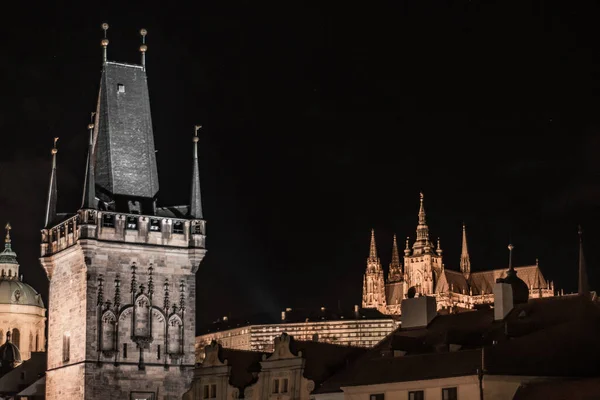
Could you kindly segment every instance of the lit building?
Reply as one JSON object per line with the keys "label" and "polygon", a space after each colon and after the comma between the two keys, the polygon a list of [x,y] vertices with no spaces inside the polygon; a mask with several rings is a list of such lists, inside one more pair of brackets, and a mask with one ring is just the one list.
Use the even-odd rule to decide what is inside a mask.
{"label": "lit building", "polygon": [[[401,301],[408,297],[409,291],[414,291],[416,296],[436,296],[438,309],[457,307],[471,309],[480,304],[494,304],[493,286],[497,279],[506,277],[506,269],[500,269],[472,272],[467,243],[466,229],[463,224],[462,239],[462,249],[460,263],[460,271],[451,270],[445,267],[439,238],[435,246],[430,240],[423,200],[423,196],[421,192],[416,238],[411,248],[409,238],[406,239],[406,246],[404,250],[404,266],[401,266],[396,236],[393,240],[392,256],[387,279],[384,278],[384,272],[377,251],[374,231],[371,232],[370,251],[363,280],[363,290],[362,307],[367,308],[374,308],[386,314],[401,315]],[[529,288],[529,297],[534,298],[554,296],[554,283],[546,281],[536,261],[535,265],[522,266],[514,268]]]}
{"label": "lit building", "polygon": [[16,253],[12,249],[10,234],[10,224],[6,224],[5,248],[0,254],[0,344],[4,344],[10,335],[10,342],[17,347],[21,362],[31,358],[32,352],[45,352],[45,332],[46,310],[40,294],[34,289],[23,281],[19,271],[19,266]]}
{"label": "lit building", "polygon": [[[205,254],[205,222],[202,215],[197,147],[197,128],[193,140],[192,177],[188,205],[165,207],[157,206],[159,183],[145,62],[146,44],[140,45],[141,65],[108,61],[106,56],[108,41],[105,37],[102,41],[103,60],[97,108],[89,128],[88,154],[82,203],[80,210],[65,214],[57,214],[57,158],[56,137],[52,154],[52,170],[41,245],[41,262],[49,279],[48,367],[45,383],[47,400],[120,399],[152,400],[180,398],[189,389],[195,364],[194,347],[195,321],[195,275]],[[109,25],[103,24],[105,35]]]}
{"label": "lit building", "polygon": [[215,341],[225,348],[245,350],[272,352],[275,338],[283,333],[291,335],[301,341],[315,341],[355,347],[372,347],[378,343],[398,326],[398,320],[372,309],[360,309],[355,305],[354,312],[342,313],[323,308],[315,312],[308,312],[289,308],[282,312],[279,320],[268,315],[260,315],[251,319],[234,321],[226,318],[216,322],[201,330],[202,334],[196,337],[196,353],[198,362],[202,359],[204,347]]}

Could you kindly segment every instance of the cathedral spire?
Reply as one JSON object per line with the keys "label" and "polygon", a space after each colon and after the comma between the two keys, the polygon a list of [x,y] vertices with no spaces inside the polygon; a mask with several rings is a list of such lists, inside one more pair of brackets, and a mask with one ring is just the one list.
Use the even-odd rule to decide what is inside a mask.
{"label": "cathedral spire", "polygon": [[468,251],[466,232],[466,227],[463,221],[462,230],[462,247],[460,263],[460,267],[461,271],[467,280],[469,278],[471,270],[470,257]]}
{"label": "cathedral spire", "polygon": [[424,196],[422,191],[420,194],[420,205],[418,217],[417,236],[416,240],[412,248],[418,252],[416,254],[429,252],[431,249],[431,244],[429,240],[429,230],[426,221],[426,214],[424,208]]}
{"label": "cathedral spire", "polygon": [[56,145],[57,141],[59,138],[55,136],[53,147],[51,151],[52,157],[52,166],[48,196],[46,208],[45,225],[46,229],[52,223],[56,220],[57,194],[56,171],[56,155],[58,151]]}
{"label": "cathedral spire", "polygon": [[396,235],[394,234],[393,238],[392,257],[389,267],[388,279],[390,282],[399,281],[402,279],[402,269],[400,263],[399,253],[398,248]]}
{"label": "cathedral spire", "polygon": [[199,125],[194,126],[193,149],[193,169],[191,191],[190,203],[189,216],[193,218],[199,219],[203,219],[202,212],[201,196],[198,159],[198,154],[197,145],[199,140],[198,135],[198,130],[203,126]]}
{"label": "cathedral spire", "polygon": [[584,256],[582,238],[582,233],[581,226],[578,227],[579,240],[580,244],[579,249],[579,266],[578,287],[578,291],[579,295],[585,296],[589,297],[589,285],[587,275],[587,270]]}
{"label": "cathedral spire", "polygon": [[[95,189],[94,169],[93,162],[93,136],[94,124],[90,123],[88,126],[89,133],[88,156],[87,155],[86,173],[84,186],[84,190],[81,208],[86,209],[95,209],[96,205],[95,198],[96,198]],[[91,115],[91,119],[93,120],[95,113],[94,111]]]}
{"label": "cathedral spire", "polygon": [[377,252],[375,238],[374,229],[372,229],[371,232],[370,250],[369,257],[368,261],[374,263],[378,263],[379,260],[377,256]]}

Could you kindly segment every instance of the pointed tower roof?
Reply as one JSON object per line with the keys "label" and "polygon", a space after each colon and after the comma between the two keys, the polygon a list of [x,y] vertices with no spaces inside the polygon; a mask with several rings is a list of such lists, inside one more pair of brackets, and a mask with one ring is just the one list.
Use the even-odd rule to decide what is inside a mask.
{"label": "pointed tower roof", "polygon": [[[84,190],[83,195],[82,204],[81,208],[86,209],[95,209],[96,207],[95,179],[94,175],[93,154],[93,136],[94,124],[90,123],[88,126],[89,132],[89,136],[88,153],[86,165],[86,173],[84,185]],[[96,114],[92,113],[92,117]]]}
{"label": "pointed tower roof", "polygon": [[106,37],[107,24],[102,24],[106,39],[102,39],[103,55],[103,65],[96,113],[94,153],[95,163],[95,180],[100,193],[112,199],[116,196],[125,196],[131,198],[147,198],[154,199],[158,192],[159,188],[147,78],[144,66],[110,61],[106,60],[106,48],[108,44]]}
{"label": "pointed tower roof", "polygon": [[429,230],[426,221],[426,214],[424,208],[424,196],[422,192],[420,194],[420,206],[418,216],[417,237],[413,246],[413,248],[415,251],[415,255],[426,252],[431,250],[431,244],[429,238]]}
{"label": "pointed tower roof", "polygon": [[578,294],[584,296],[590,296],[589,288],[589,284],[587,275],[587,271],[584,254],[583,248],[582,237],[582,233],[581,226],[579,226],[578,235],[579,233],[579,265],[578,288]]}
{"label": "pointed tower roof", "polygon": [[57,149],[56,144],[59,137],[55,137],[53,147],[51,151],[52,157],[52,165],[48,195],[46,208],[45,221],[44,226],[49,227],[56,219],[57,213],[56,209],[57,205],[57,201],[56,164],[56,159]]}
{"label": "pointed tower roof", "polygon": [[392,259],[391,258],[390,268],[399,268],[400,266],[400,261],[398,248],[396,235],[394,233],[393,238]]}
{"label": "pointed tower roof", "polygon": [[192,177],[191,192],[189,214],[190,217],[198,219],[203,219],[202,211],[200,181],[198,161],[198,151],[197,147],[199,139],[198,136],[198,131],[201,127],[201,125],[196,125],[193,140],[193,172]]}
{"label": "pointed tower roof", "polygon": [[471,266],[470,261],[470,257],[468,251],[467,239],[466,234],[466,227],[463,222],[462,229],[462,247],[460,263],[461,272],[466,275],[470,275],[470,268]]}
{"label": "pointed tower roof", "polygon": [[371,262],[377,263],[379,260],[377,256],[376,244],[375,239],[374,229],[372,229],[371,232],[370,250],[369,257],[368,261]]}

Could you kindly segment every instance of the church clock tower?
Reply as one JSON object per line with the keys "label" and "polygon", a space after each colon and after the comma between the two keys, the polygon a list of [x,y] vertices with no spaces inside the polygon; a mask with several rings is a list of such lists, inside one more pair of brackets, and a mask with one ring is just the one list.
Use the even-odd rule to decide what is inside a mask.
{"label": "church clock tower", "polygon": [[52,168],[41,247],[41,261],[49,279],[48,370],[46,376],[46,396],[47,400],[68,399],[138,399],[151,400],[180,398],[190,385],[195,361],[194,348],[195,326],[195,275],[205,254],[205,222],[202,215],[197,147],[197,126],[193,140],[193,166],[189,205],[166,207],[156,205],[159,185],[145,64],[146,31],[142,29],[141,65],[108,61],[106,55],[108,44],[106,37],[107,24],[103,24],[103,63],[97,107],[89,127],[89,145],[82,204],[75,213],[57,214],[57,145],[52,149]]}

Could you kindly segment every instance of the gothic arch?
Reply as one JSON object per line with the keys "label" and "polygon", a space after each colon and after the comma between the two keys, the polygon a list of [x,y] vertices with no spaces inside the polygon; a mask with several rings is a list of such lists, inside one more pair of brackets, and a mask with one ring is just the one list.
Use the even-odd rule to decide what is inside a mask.
{"label": "gothic arch", "polygon": [[181,319],[177,314],[173,314],[169,319],[168,323],[167,332],[167,339],[168,353],[172,355],[179,355],[183,353],[183,323]]}
{"label": "gothic arch", "polygon": [[116,350],[116,325],[117,319],[115,315],[111,310],[108,310],[103,313],[101,320],[101,350],[106,356],[110,357]]}
{"label": "gothic arch", "polygon": [[19,329],[15,328],[14,327],[12,331],[11,342],[20,349],[20,333]]}
{"label": "gothic arch", "polygon": [[151,337],[151,301],[145,294],[141,294],[136,297],[134,307],[133,329],[134,329],[133,335],[139,337]]}

